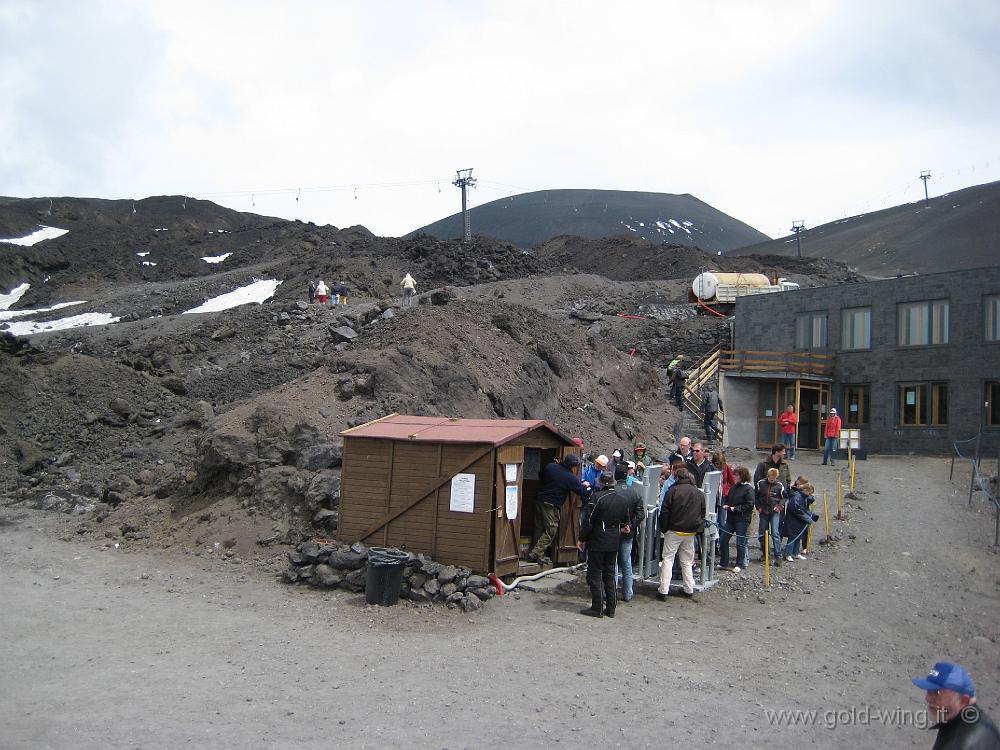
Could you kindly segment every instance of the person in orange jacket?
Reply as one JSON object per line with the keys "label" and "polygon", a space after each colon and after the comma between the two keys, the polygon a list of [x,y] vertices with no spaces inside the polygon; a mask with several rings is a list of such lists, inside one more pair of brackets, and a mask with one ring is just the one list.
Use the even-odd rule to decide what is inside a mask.
{"label": "person in orange jacket", "polygon": [[834,453],[839,447],[839,439],[842,423],[840,418],[835,408],[830,408],[824,429],[825,445],[822,465],[826,465],[829,459],[830,466],[835,465]]}

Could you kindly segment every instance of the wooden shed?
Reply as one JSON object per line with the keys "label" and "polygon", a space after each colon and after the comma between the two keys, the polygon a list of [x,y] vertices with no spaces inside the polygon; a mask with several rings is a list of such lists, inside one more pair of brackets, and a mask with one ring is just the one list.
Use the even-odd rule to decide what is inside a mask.
{"label": "wooden shed", "polygon": [[[581,450],[545,420],[489,420],[391,415],[342,432],[344,443],[338,539],[349,542],[361,541],[367,545],[397,547],[431,556],[435,561],[469,568],[478,573],[513,574],[530,564],[520,561],[520,536],[533,536],[535,496],[539,488],[539,470],[549,462]],[[562,509],[559,532],[551,553],[554,563],[576,563],[580,498],[572,493]]]}

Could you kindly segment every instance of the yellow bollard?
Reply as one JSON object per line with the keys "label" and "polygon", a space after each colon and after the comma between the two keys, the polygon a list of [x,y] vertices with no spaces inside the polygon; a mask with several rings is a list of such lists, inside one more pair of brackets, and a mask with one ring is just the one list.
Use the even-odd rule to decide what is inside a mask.
{"label": "yellow bollard", "polygon": [[764,562],[765,566],[764,583],[769,588],[770,584],[769,546],[770,528],[768,525],[764,535]]}
{"label": "yellow bollard", "polygon": [[826,537],[828,541],[831,539],[830,530],[829,514],[828,503],[828,494],[826,490],[824,490],[823,495],[823,503],[825,523]]}
{"label": "yellow bollard", "polygon": [[812,523],[806,527],[806,533],[804,543],[803,553],[809,550],[811,541],[811,533]]}
{"label": "yellow bollard", "polygon": [[838,472],[837,483],[837,520],[843,520],[843,491],[842,476],[840,472]]}
{"label": "yellow bollard", "polygon": [[856,459],[852,457],[850,463],[850,490],[853,494],[855,488]]}

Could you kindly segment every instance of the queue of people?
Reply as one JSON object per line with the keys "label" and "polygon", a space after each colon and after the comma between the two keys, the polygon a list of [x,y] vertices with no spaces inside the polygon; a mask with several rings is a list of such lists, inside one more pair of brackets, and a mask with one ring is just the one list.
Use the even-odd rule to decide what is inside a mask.
{"label": "queue of people", "polygon": [[[774,565],[808,560],[808,528],[819,519],[812,509],[815,500],[813,486],[804,475],[792,481],[784,444],[776,444],[752,472],[748,467],[730,465],[723,450],[710,454],[705,444],[684,435],[661,469],[659,482],[660,580],[657,597],[664,601],[670,593],[670,581],[676,576],[682,581],[681,596],[694,597],[694,561],[698,557],[705,516],[703,486],[708,472],[719,471],[722,476],[720,496],[716,508],[719,535],[717,551],[718,568],[738,573],[750,567],[751,522],[755,511],[758,517],[756,537],[763,561],[765,554]],[[634,596],[633,563],[636,533],[647,512],[633,486],[646,470],[646,445],[637,442],[632,452],[632,460],[625,460],[626,452],[619,448],[585,463],[581,471],[582,503],[580,518],[580,549],[595,573],[587,579],[595,602],[586,613],[593,616],[613,614],[615,602],[608,596],[607,574],[621,581],[622,600],[628,601]],[[548,562],[543,556],[547,533],[528,556],[537,562]],[[614,563],[609,558],[612,537],[616,543]],[[547,517],[542,513],[540,528],[559,516]],[[561,484],[568,493],[571,482],[568,478]],[[620,520],[616,531],[610,530]]]}

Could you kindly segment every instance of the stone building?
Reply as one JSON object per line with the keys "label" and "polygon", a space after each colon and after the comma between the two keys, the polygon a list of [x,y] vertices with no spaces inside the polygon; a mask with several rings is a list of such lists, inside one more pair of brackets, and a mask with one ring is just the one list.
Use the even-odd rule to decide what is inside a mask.
{"label": "stone building", "polygon": [[799,447],[808,449],[820,447],[823,423],[830,407],[836,407],[846,428],[859,428],[863,450],[886,453],[948,453],[953,442],[983,433],[981,449],[993,456],[1000,448],[1000,267],[937,273],[739,298],[735,310],[733,350],[725,353],[720,364],[720,394],[726,407],[726,445],[760,448],[780,441],[778,417],[787,404],[794,404],[799,415]]}

